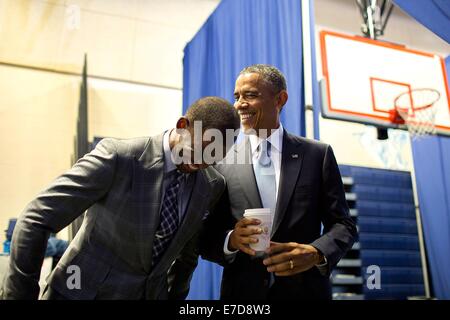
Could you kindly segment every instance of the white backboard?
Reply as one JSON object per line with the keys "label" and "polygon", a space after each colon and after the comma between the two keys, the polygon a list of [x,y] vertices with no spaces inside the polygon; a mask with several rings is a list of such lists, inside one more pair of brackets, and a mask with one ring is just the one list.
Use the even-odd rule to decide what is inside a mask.
{"label": "white backboard", "polygon": [[375,125],[383,127],[395,128],[399,126],[391,122],[389,115],[389,110],[394,109],[394,100],[401,93],[420,88],[431,88],[439,91],[440,99],[435,103],[436,111],[436,127],[438,133],[450,135],[450,106],[446,72],[444,60],[437,55],[410,49],[400,46],[356,36],[352,36],[326,31],[321,31],[320,35],[323,77],[322,86],[322,113],[325,118],[338,119]]}

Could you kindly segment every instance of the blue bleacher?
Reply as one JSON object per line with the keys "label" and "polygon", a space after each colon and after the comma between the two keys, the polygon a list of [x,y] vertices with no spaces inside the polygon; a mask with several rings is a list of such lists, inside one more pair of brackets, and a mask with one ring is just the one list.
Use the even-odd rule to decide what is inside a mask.
{"label": "blue bleacher", "polygon": [[398,234],[417,234],[417,225],[415,220],[411,219],[390,218],[382,217],[365,217],[362,216],[358,218],[359,231],[362,232],[383,233]]}
{"label": "blue bleacher", "polygon": [[353,167],[346,165],[339,165],[339,169],[341,174],[341,176],[352,176],[352,170],[351,168]]}
{"label": "blue bleacher", "polygon": [[355,185],[352,191],[357,194],[359,200],[385,201],[386,202],[402,202],[411,203],[413,200],[413,193],[411,189],[395,187],[366,185],[355,184]]}
{"label": "blue bleacher", "polygon": [[382,267],[421,267],[421,263],[420,254],[418,251],[394,250],[374,250],[361,250],[360,255],[363,267],[364,266],[376,265]]}
{"label": "blue bleacher", "polygon": [[[423,284],[423,275],[421,267],[381,267],[380,270],[381,286],[386,285],[394,283],[399,284],[414,284],[419,285]],[[371,273],[365,273],[363,276],[365,284],[371,275]]]}
{"label": "blue bleacher", "polygon": [[351,176],[354,180],[355,184],[375,185],[382,186],[398,187],[410,189],[411,187],[411,178],[409,172],[381,169],[368,168],[362,167],[341,165],[339,166],[342,176]]}
{"label": "blue bleacher", "polygon": [[386,202],[358,199],[356,206],[359,215],[362,216],[390,217],[397,218],[406,218],[415,219],[415,209],[413,203],[404,203]]}
{"label": "blue bleacher", "polygon": [[[364,281],[360,289],[365,299],[405,299],[411,296],[424,296],[424,290],[419,243],[417,233],[416,216],[410,172],[340,165],[341,174],[345,177],[352,177],[353,185],[347,185],[347,191],[356,194],[356,200],[348,203],[358,212],[355,217],[359,232],[359,251],[352,250],[351,255],[347,255],[344,259],[360,259],[361,265],[360,274]],[[381,289],[369,290],[366,282],[371,274],[366,274],[367,266],[376,265],[381,268]],[[352,272],[343,268],[338,268],[335,274]],[[346,292],[346,288],[333,288],[333,292]]]}
{"label": "blue bleacher", "polygon": [[419,244],[417,235],[409,235],[391,234],[393,235],[386,234],[370,233],[360,232],[359,236],[359,240],[362,250],[369,249],[375,249],[398,250],[419,250]]}
{"label": "blue bleacher", "polygon": [[370,290],[365,286],[363,292],[366,299],[378,299],[382,300],[393,299],[405,299],[412,296],[424,296],[424,286],[420,284],[415,285],[405,284],[390,284],[388,285],[382,285],[380,289],[376,289]]}

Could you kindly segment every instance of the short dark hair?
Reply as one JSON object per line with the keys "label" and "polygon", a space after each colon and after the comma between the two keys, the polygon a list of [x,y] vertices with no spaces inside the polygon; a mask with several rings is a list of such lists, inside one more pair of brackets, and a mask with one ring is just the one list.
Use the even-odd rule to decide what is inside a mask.
{"label": "short dark hair", "polygon": [[201,98],[193,103],[186,112],[185,116],[193,126],[195,121],[202,121],[202,127],[204,130],[214,128],[219,130],[224,134],[226,133],[226,129],[231,129],[235,130],[240,128],[240,118],[235,108],[226,100],[222,98],[213,96]]}
{"label": "short dark hair", "polygon": [[266,64],[255,64],[244,68],[239,74],[240,75],[248,73],[255,73],[260,74],[264,81],[265,81],[271,86],[276,93],[277,93],[283,90],[287,90],[286,80],[282,72],[274,66]]}

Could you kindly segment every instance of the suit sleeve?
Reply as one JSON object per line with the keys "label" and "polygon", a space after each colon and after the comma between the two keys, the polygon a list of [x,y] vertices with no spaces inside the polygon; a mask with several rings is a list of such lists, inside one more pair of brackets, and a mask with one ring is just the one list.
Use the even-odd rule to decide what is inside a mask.
{"label": "suit sleeve", "polygon": [[327,276],[334,267],[338,262],[352,246],[355,240],[357,232],[355,224],[349,214],[348,206],[345,197],[345,193],[342,180],[336,160],[331,147],[327,146],[325,153],[322,170],[322,187],[320,195],[320,210],[321,218],[324,228],[323,235],[311,244],[322,252],[326,257],[328,264]]}
{"label": "suit sleeve", "polygon": [[82,158],[67,172],[59,177],[44,191],[37,196],[25,209],[18,220],[12,237],[11,252],[8,269],[0,295],[4,299],[37,299],[39,292],[39,278],[48,238],[50,233],[56,233],[68,225],[93,204],[107,193],[112,182],[115,169],[117,155],[112,139],[103,139],[93,151]]}
{"label": "suit sleeve", "polygon": [[198,247],[199,233],[196,233],[192,239],[186,244],[179,256],[168,272],[169,294],[169,300],[185,300],[189,292],[191,279],[194,271],[198,263]]}
{"label": "suit sleeve", "polygon": [[201,234],[199,247],[201,256],[205,259],[219,264],[223,266],[228,264],[223,248],[225,239],[230,230],[233,230],[236,222],[230,211],[230,202],[227,188],[226,187],[223,193],[219,200],[212,209],[203,226]]}

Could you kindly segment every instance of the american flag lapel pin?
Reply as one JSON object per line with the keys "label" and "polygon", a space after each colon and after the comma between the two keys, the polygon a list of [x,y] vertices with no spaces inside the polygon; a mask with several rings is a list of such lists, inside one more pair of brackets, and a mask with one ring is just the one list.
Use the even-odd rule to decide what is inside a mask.
{"label": "american flag lapel pin", "polygon": [[298,154],[292,154],[292,158],[295,158],[293,159],[298,158]]}

